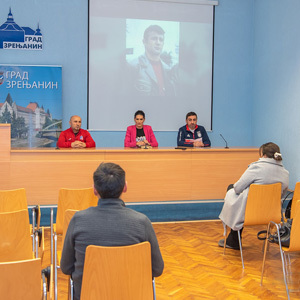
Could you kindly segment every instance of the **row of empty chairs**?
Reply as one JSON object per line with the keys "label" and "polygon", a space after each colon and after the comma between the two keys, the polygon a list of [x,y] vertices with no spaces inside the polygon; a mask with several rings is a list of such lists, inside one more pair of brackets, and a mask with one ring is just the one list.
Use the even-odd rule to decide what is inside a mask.
{"label": "row of empty chairs", "polygon": [[[29,219],[25,189],[19,189],[0,193],[0,207],[4,212],[2,218],[0,212],[0,228],[3,232],[2,236],[2,245],[6,245],[0,252],[0,272],[9,273],[0,285],[0,294],[7,294],[7,299],[47,299],[47,290],[45,281],[43,285],[43,293],[41,297],[41,286],[39,282],[41,278],[41,259],[34,256],[31,240],[31,229],[37,242],[36,226],[30,229]],[[154,280],[152,283],[151,255],[150,244],[147,242],[125,247],[108,247],[90,246],[87,252],[87,266],[84,273],[82,295],[81,299],[97,299],[99,294],[101,299],[140,299],[153,299]],[[98,198],[94,195],[92,187],[87,189],[61,189],[59,195],[56,224],[53,220],[53,210],[51,214],[51,240],[54,240],[54,246],[51,250],[51,260],[54,256],[54,272],[42,272],[48,277],[54,273],[54,278],[49,279],[54,283],[54,299],[57,299],[57,272],[59,265],[64,238],[69,223],[73,215],[78,211],[98,204]],[[93,281],[102,277],[106,273],[105,290],[99,282],[91,289]],[[108,284],[117,274],[122,283],[121,287],[119,280],[114,282],[119,286],[113,288]],[[10,288],[21,278],[26,284],[17,289]],[[14,233],[8,235],[11,240],[4,238],[4,232],[8,232],[12,229],[16,229]],[[61,248],[57,249],[57,236],[62,238]],[[27,281],[22,277],[29,272],[33,276],[26,276]],[[97,277],[89,275],[96,272]],[[70,288],[70,297],[72,300],[72,293]],[[131,266],[125,268],[121,266]],[[53,295],[50,293],[51,300]],[[35,219],[33,216],[33,224]]]}
{"label": "row of empty chairs", "polygon": [[[141,274],[149,272],[151,281],[151,254],[147,254],[149,243],[142,244],[124,247],[109,247],[91,246],[87,248],[81,299],[97,299],[99,293],[105,291],[100,299],[116,299],[120,296],[104,297],[123,289],[112,287],[109,276],[121,278],[119,273],[121,265],[131,265],[118,262],[118,257],[128,260],[137,248],[142,253],[132,255],[136,257],[141,256],[140,267],[146,267]],[[39,248],[37,244],[40,215],[38,208],[38,217],[35,217],[36,209],[33,213],[33,225],[30,230],[30,227],[25,189],[11,191],[14,198],[18,204],[13,207],[18,211],[12,211],[8,202],[9,196],[7,191],[0,192],[0,223],[2,213],[7,217],[0,226],[0,230],[6,231],[12,227],[23,228],[18,232],[21,236],[14,239],[19,243],[14,251],[1,249],[0,258],[0,268],[8,268],[9,262],[14,261],[11,267],[16,269],[19,263],[21,268],[27,268],[31,265],[33,270],[38,265],[41,270],[41,259],[32,251]],[[59,194],[56,223],[54,222],[52,209],[51,214],[51,262],[54,266],[54,299],[57,300],[57,271],[59,267],[64,238],[69,223],[73,215],[78,211],[97,205],[99,199],[94,195],[92,187],[87,189],[60,189]],[[268,225],[268,235],[271,223],[279,229],[281,218],[281,183],[269,185],[250,185],[246,209],[244,226],[255,225]],[[291,242],[290,247],[286,248],[279,245],[282,259],[284,279],[289,299],[289,292],[286,277],[286,263],[285,252],[300,251],[300,245],[294,237],[299,234],[300,226],[300,202],[296,204],[297,200],[300,200],[300,182],[296,184],[292,203],[291,218],[294,218],[292,229]],[[130,284],[139,282],[141,286],[149,284],[149,280],[143,283],[132,278],[127,274],[128,270],[123,270],[124,280],[118,280],[118,287],[121,281],[125,281],[124,290],[130,290]],[[155,298],[155,286],[153,285],[149,294],[151,299]],[[265,247],[261,283],[262,283],[267,246],[266,242]],[[241,240],[239,235],[241,258],[243,269],[244,265]],[[57,239],[60,235],[62,240],[61,248],[57,250]],[[107,281],[103,280],[101,273],[104,269]],[[30,239],[30,233],[34,242],[27,244]],[[12,245],[12,242],[6,242],[2,244]],[[90,272],[97,275],[90,278]],[[18,254],[16,249],[23,249]],[[107,275],[108,270],[112,270],[111,274]],[[139,294],[137,286],[134,290]],[[149,299],[144,295],[141,299]],[[126,300],[124,293],[121,298]],[[136,298],[131,295],[128,299]],[[148,290],[144,286],[141,290]],[[121,250],[125,253],[120,256]],[[146,264],[150,262],[150,268]],[[3,286],[1,283],[0,293]],[[73,281],[70,279],[71,287]],[[118,269],[117,273],[112,272]],[[40,294],[38,298],[29,299],[40,299]],[[97,284],[92,281],[97,280]],[[98,288],[103,283],[104,285]]]}
{"label": "row of empty chairs", "polygon": [[[24,188],[19,188],[21,189],[10,190],[6,190],[0,191],[0,213],[5,213],[17,211],[22,210],[28,210],[28,206],[27,201],[26,192]],[[39,205],[36,206],[31,209],[32,213],[32,225],[30,225],[30,228],[32,232],[32,236],[39,231],[41,214]],[[33,238],[33,249],[35,249],[35,244]]]}
{"label": "row of empty chairs", "polygon": [[10,191],[0,191],[0,234],[1,238],[0,249],[0,295],[4,295],[7,300],[21,299],[30,300],[47,299],[47,290],[46,277],[50,283],[51,268],[42,269],[42,260],[44,252],[44,233],[43,228],[39,228],[40,222],[40,213],[39,208],[32,208],[32,226],[29,220],[28,208],[25,189],[18,189]]}

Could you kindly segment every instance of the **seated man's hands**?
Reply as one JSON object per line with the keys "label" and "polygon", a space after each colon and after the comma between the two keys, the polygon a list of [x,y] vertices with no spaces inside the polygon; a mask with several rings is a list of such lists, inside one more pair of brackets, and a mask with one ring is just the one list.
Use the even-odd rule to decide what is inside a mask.
{"label": "seated man's hands", "polygon": [[193,143],[194,147],[204,147],[204,145],[202,141],[196,141]]}
{"label": "seated man's hands", "polygon": [[74,141],[76,142],[71,143],[71,147],[74,148],[86,148],[86,144],[84,142],[78,141]]}

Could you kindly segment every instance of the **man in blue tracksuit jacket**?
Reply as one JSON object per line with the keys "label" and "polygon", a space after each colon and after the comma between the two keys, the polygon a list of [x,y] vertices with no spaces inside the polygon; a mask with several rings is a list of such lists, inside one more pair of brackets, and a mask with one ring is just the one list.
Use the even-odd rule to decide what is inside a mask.
{"label": "man in blue tracksuit jacket", "polygon": [[194,112],[189,112],[186,116],[186,125],[182,126],[179,130],[177,140],[177,146],[190,147],[210,147],[211,143],[206,131],[204,127],[202,126],[197,125],[197,114]]}

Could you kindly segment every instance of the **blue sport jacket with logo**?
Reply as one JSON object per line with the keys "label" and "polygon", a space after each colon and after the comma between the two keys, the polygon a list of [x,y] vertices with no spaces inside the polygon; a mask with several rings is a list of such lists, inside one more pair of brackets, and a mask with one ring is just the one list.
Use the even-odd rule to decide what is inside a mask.
{"label": "blue sport jacket with logo", "polygon": [[198,140],[202,138],[202,141],[204,145],[204,147],[210,147],[211,143],[206,131],[204,127],[202,126],[196,125],[194,133],[189,129],[187,125],[185,125],[180,128],[178,132],[177,142],[177,146],[189,147],[193,147],[193,142]]}

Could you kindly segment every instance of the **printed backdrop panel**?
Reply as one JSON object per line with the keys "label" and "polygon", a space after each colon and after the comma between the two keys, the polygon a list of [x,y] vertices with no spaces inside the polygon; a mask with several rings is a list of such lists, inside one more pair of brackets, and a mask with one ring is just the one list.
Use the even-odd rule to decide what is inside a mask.
{"label": "printed backdrop panel", "polygon": [[11,123],[11,139],[12,147],[28,147],[32,148],[39,147],[55,146],[61,129],[62,119],[62,66],[36,66],[14,65],[0,65],[0,123]]}

